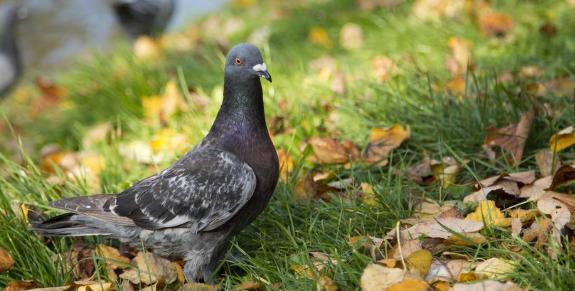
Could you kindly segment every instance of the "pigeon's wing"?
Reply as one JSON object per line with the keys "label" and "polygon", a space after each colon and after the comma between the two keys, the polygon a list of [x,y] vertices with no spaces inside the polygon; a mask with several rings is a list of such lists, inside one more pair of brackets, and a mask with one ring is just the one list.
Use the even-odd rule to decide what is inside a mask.
{"label": "pigeon's wing", "polygon": [[256,177],[250,166],[231,153],[219,150],[203,148],[194,150],[182,158],[171,167],[157,175],[141,181],[129,189],[119,194],[109,205],[111,212],[121,216],[130,218],[138,226],[148,229],[161,229],[185,225],[196,232],[215,229],[223,224],[235,215],[247,202],[252,196],[256,186]]}

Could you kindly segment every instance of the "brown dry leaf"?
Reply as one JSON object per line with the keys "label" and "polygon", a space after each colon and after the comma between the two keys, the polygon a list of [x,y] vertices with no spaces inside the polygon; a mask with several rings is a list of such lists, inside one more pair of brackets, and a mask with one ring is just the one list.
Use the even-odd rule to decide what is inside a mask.
{"label": "brown dry leaf", "polygon": [[480,16],[479,21],[479,25],[481,30],[483,34],[489,37],[493,37],[504,38],[510,33],[514,26],[513,19],[508,15],[501,13],[493,12],[489,12],[491,13],[486,13]]}
{"label": "brown dry leaf", "polygon": [[518,74],[519,77],[522,78],[534,78],[542,76],[544,73],[543,69],[540,68],[540,67],[533,65],[529,65],[531,66],[525,66],[521,68]]}
{"label": "brown dry leaf", "polygon": [[318,195],[318,190],[313,177],[315,176],[311,173],[307,173],[298,180],[295,185],[293,191],[295,199],[299,201],[309,201],[314,198]]}
{"label": "brown dry leaf", "polygon": [[487,290],[492,291],[521,291],[525,290],[521,288],[514,283],[509,281],[509,282],[502,283],[498,281],[492,280],[487,280],[483,281],[474,282],[469,284],[458,283],[453,286],[452,291],[485,291]]}
{"label": "brown dry leaf", "polygon": [[363,156],[365,162],[372,163],[377,163],[378,166],[385,166],[388,162],[387,158],[392,150],[400,146],[402,142],[409,138],[410,134],[410,130],[409,127],[405,128],[401,125],[395,124],[390,127],[384,128],[373,128],[370,132],[369,142],[364,151]]}
{"label": "brown dry leaf", "polygon": [[27,280],[23,281],[11,281],[4,287],[3,291],[11,291],[28,290],[38,288],[38,286],[34,281],[30,280]]}
{"label": "brown dry leaf", "polygon": [[320,272],[325,270],[338,263],[337,260],[331,258],[328,254],[321,252],[310,252],[309,255],[312,262],[317,271]]}
{"label": "brown dry leaf", "polygon": [[5,272],[11,270],[15,263],[12,257],[9,252],[2,248],[0,248],[0,272]]}
{"label": "brown dry leaf", "polygon": [[436,220],[418,223],[400,232],[402,238],[417,238],[423,235],[433,238],[440,238],[447,239],[454,232],[461,233],[476,232],[480,230],[484,227],[483,222],[456,218],[444,218]]}
{"label": "brown dry leaf", "polygon": [[142,283],[146,285],[150,285],[154,283],[158,283],[162,285],[168,285],[176,281],[178,274],[172,263],[168,260],[147,252],[139,252],[132,262],[137,266],[137,269],[131,269],[124,272],[120,275],[120,278],[128,280],[134,284],[138,284]]}
{"label": "brown dry leaf", "polygon": [[99,243],[96,247],[96,254],[100,257],[104,259],[109,266],[114,270],[119,268],[122,269],[126,268],[129,263],[130,263],[130,259],[121,255],[119,251],[115,248],[107,246]]}
{"label": "brown dry leaf", "polygon": [[468,40],[456,37],[451,37],[448,41],[448,45],[452,52],[452,54],[447,60],[447,65],[450,72],[454,75],[464,74],[467,70],[467,68],[471,61],[471,51],[472,45],[470,41]]}
{"label": "brown dry leaf", "polygon": [[341,28],[339,41],[341,46],[346,49],[352,50],[361,48],[363,45],[363,30],[359,24],[353,23],[347,23]]}
{"label": "brown dry leaf", "polygon": [[377,8],[392,8],[397,6],[403,2],[403,0],[356,0],[357,3],[360,9],[360,10],[367,11],[371,11]]}
{"label": "brown dry leaf", "polygon": [[146,36],[141,36],[134,42],[133,47],[133,52],[137,59],[146,61],[150,60],[157,60],[162,54],[162,48],[160,43],[155,41],[151,38]]}
{"label": "brown dry leaf", "polygon": [[511,273],[516,269],[516,265],[513,261],[499,258],[491,258],[487,260],[479,263],[478,263],[476,267],[474,272],[482,278],[486,278],[500,280],[505,279],[505,274]]}
{"label": "brown dry leaf", "polygon": [[422,250],[422,242],[418,239],[411,239],[413,240],[401,241],[401,244],[397,244],[391,249],[389,253],[389,257],[396,260],[400,260],[404,259],[414,253],[418,251]]}
{"label": "brown dry leaf", "polygon": [[512,218],[511,225],[511,234],[515,236],[519,236],[522,230],[523,225],[520,219],[518,218]]}
{"label": "brown dry leaf", "polygon": [[504,216],[500,209],[495,206],[495,202],[491,200],[482,200],[475,211],[467,215],[465,219],[473,221],[480,221],[484,222],[487,226],[491,225],[503,227],[507,227],[511,225],[511,219]]}
{"label": "brown dry leaf", "polygon": [[218,291],[221,289],[219,285],[212,285],[201,283],[187,283],[182,286],[179,290],[180,291]]}
{"label": "brown dry leaf", "polygon": [[535,118],[536,113],[534,109],[532,109],[522,115],[518,123],[509,125],[500,129],[492,128],[484,140],[484,144],[492,147],[497,146],[510,153],[511,155],[509,162],[514,166],[518,165],[521,161],[524,149],[526,139],[528,137],[532,122]]}
{"label": "brown dry leaf", "polygon": [[376,56],[372,61],[372,66],[376,77],[378,81],[387,81],[391,77],[397,74],[398,70],[397,66],[393,60],[386,56]]}
{"label": "brown dry leaf", "polygon": [[380,265],[374,264],[369,264],[364,270],[362,274],[360,283],[362,291],[383,291],[385,290],[394,284],[403,281],[407,273],[404,270],[395,268],[388,268]]}
{"label": "brown dry leaf", "polygon": [[316,26],[311,28],[308,35],[308,39],[311,43],[322,46],[326,48],[330,48],[333,46],[333,42],[325,28]]}
{"label": "brown dry leaf", "polygon": [[465,94],[466,90],[466,82],[465,78],[461,75],[458,75],[446,81],[444,87],[447,92],[451,94],[460,98],[461,97]]}
{"label": "brown dry leaf", "polygon": [[442,291],[449,291],[451,287],[450,287],[449,283],[442,281],[438,281],[432,284],[432,286],[433,290]]}
{"label": "brown dry leaf", "polygon": [[520,189],[520,193],[519,197],[524,198],[529,198],[529,200],[535,201],[539,199],[539,198],[546,190],[550,188],[553,180],[553,176],[547,176],[536,180],[533,184],[524,186]]}
{"label": "brown dry leaf", "polygon": [[336,291],[339,289],[338,288],[334,281],[330,278],[325,276],[321,276],[317,282],[316,286],[316,290],[319,291]]}
{"label": "brown dry leaf", "polygon": [[542,176],[550,176],[561,166],[561,162],[555,154],[551,150],[547,149],[543,149],[536,152],[535,157],[536,162],[540,172]]}
{"label": "brown dry leaf", "polygon": [[259,290],[263,290],[263,287],[261,283],[260,282],[252,281],[247,281],[243,282],[234,288],[234,290],[248,290],[252,291]]}
{"label": "brown dry leaf", "polygon": [[290,173],[293,171],[294,167],[294,163],[291,157],[287,151],[283,149],[279,149],[277,152],[280,168],[280,179],[285,182],[288,181]]}
{"label": "brown dry leaf", "polygon": [[425,185],[432,183],[435,179],[433,172],[432,173],[431,160],[428,158],[424,158],[422,161],[415,165],[406,169],[406,174],[408,179],[418,184]]}
{"label": "brown dry leaf", "polygon": [[550,94],[560,96],[564,96],[573,98],[575,93],[575,82],[568,77],[557,77],[559,78],[552,79],[544,82],[543,85],[546,91]]}
{"label": "brown dry leaf", "polygon": [[549,142],[549,146],[552,151],[556,153],[572,146],[575,145],[575,131],[573,126],[569,126],[555,134],[550,138]]}
{"label": "brown dry leaf", "polygon": [[405,259],[407,266],[410,271],[420,275],[420,276],[424,276],[428,274],[432,261],[432,256],[431,252],[427,250],[422,249],[413,252]]}
{"label": "brown dry leaf", "polygon": [[[521,192],[519,188],[520,185],[527,185],[532,184],[535,180],[535,171],[526,171],[524,172],[519,172],[507,174],[502,174],[482,180],[474,187],[479,189],[479,190],[468,195],[462,200],[466,203],[471,202],[479,202],[487,199],[487,195],[491,193],[501,196],[509,195],[510,196],[518,196]],[[507,197],[501,197],[502,199]]]}
{"label": "brown dry leaf", "polygon": [[430,286],[424,281],[420,279],[407,278],[402,281],[389,286],[388,291],[425,291],[429,290]]}
{"label": "brown dry leaf", "polygon": [[562,166],[556,171],[551,184],[549,187],[550,189],[554,189],[561,185],[567,184],[571,183],[575,181],[575,163],[570,164]]}
{"label": "brown dry leaf", "polygon": [[550,22],[547,22],[540,26],[539,31],[542,35],[547,37],[550,38],[554,37],[557,33],[558,29],[557,28],[554,24]]}
{"label": "brown dry leaf", "polygon": [[89,128],[86,131],[82,140],[83,149],[88,149],[93,147],[95,143],[106,139],[112,130],[112,123],[108,122],[105,122]]}
{"label": "brown dry leaf", "polygon": [[74,290],[81,291],[104,291],[113,290],[112,286],[113,286],[111,282],[95,281],[86,280],[84,281],[75,281],[74,283],[75,287]]}
{"label": "brown dry leaf", "polygon": [[357,150],[354,145],[348,142],[341,143],[335,139],[329,138],[314,137],[309,140],[309,144],[311,145],[318,163],[323,164],[341,164],[346,163],[355,158],[357,154]]}

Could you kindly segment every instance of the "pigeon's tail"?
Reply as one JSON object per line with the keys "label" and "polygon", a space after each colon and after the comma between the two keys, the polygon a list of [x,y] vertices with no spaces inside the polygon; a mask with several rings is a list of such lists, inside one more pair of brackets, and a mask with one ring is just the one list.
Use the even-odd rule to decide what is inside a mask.
{"label": "pigeon's tail", "polygon": [[72,213],[67,213],[52,218],[42,222],[32,224],[32,230],[41,235],[46,236],[81,236],[104,235],[112,235],[112,233],[103,229],[90,225],[94,223],[92,218]]}

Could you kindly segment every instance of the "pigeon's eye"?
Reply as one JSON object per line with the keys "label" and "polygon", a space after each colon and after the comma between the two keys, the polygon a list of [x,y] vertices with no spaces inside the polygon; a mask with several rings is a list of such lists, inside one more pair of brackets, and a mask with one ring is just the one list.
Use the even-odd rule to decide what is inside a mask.
{"label": "pigeon's eye", "polygon": [[240,58],[235,58],[234,62],[236,65],[240,65],[244,63],[243,62]]}

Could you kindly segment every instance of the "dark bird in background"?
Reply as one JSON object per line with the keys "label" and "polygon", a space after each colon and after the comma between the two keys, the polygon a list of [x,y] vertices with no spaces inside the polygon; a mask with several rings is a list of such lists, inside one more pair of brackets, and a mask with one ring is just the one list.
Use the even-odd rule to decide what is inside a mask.
{"label": "dark bird in background", "polygon": [[52,202],[51,205],[70,212],[32,226],[41,235],[83,236],[94,235],[110,236],[136,247],[143,245],[158,255],[173,259],[183,259],[185,263],[184,271],[188,281],[210,281],[212,273],[227,251],[229,240],[258,216],[269,202],[277,182],[279,173],[278,157],[268,133],[264,115],[263,97],[260,76],[271,82],[271,77],[258,49],[251,44],[239,44],[232,48],[228,54],[225,66],[224,99],[215,121],[206,137],[196,146],[168,168],[155,175],[142,180],[123,192],[116,194],[105,194],[65,199]]}
{"label": "dark bird in background", "polygon": [[115,13],[122,27],[129,36],[133,38],[136,38],[140,36],[149,36],[151,37],[160,35],[166,28],[173,14],[175,7],[175,0],[118,0],[113,5]]}
{"label": "dark bird in background", "polygon": [[0,11],[0,98],[6,95],[14,86],[20,78],[22,71],[22,66],[18,47],[15,36],[17,24],[19,20],[19,8],[15,5],[9,5]]}

